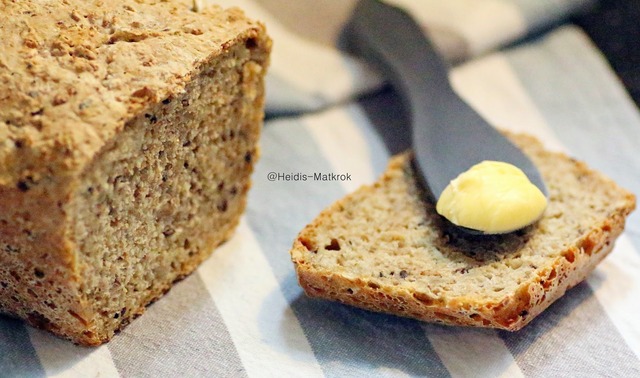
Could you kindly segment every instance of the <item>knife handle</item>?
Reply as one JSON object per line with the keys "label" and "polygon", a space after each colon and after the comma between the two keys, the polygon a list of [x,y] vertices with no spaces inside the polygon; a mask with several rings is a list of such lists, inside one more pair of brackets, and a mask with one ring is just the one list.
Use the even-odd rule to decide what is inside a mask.
{"label": "knife handle", "polygon": [[430,120],[419,120],[429,116],[425,109],[437,109],[439,103],[450,101],[459,101],[449,82],[447,68],[429,40],[410,15],[403,10],[376,0],[360,0],[356,6],[344,33],[345,41],[351,51],[377,66],[409,107],[413,123]]}

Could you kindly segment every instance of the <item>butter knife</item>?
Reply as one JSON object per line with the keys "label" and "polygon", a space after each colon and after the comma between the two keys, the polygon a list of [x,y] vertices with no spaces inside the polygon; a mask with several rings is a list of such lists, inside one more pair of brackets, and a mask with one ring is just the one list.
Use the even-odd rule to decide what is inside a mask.
{"label": "butter knife", "polygon": [[419,25],[403,10],[376,0],[359,0],[343,34],[350,50],[378,67],[385,77],[399,94],[410,116],[412,135],[412,145],[417,169],[432,195],[432,200],[436,202],[450,181],[476,164],[486,160],[505,161],[522,170],[533,184],[548,198],[548,192],[539,171],[524,153],[480,116],[455,93],[449,82],[448,69]]}

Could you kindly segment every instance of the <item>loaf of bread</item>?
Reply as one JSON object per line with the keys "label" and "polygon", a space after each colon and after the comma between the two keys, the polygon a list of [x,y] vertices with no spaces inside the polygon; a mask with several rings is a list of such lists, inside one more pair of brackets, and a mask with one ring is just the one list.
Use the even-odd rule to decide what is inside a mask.
{"label": "loaf of bread", "polygon": [[550,192],[549,203],[543,218],[532,226],[511,234],[488,236],[472,236],[455,229],[435,212],[433,205],[425,200],[412,167],[410,153],[392,158],[385,173],[373,186],[363,187],[328,208],[300,233],[291,250],[291,256],[301,285],[309,296],[329,299],[371,310],[445,324],[498,328],[513,331],[523,327],[572,287],[584,279],[612,249],[616,237],[622,232],[626,217],[635,207],[635,197],[584,164],[559,153],[546,152],[539,142],[530,137],[508,135],[539,167]]}
{"label": "loaf of bread", "polygon": [[271,43],[262,24],[247,19],[240,10],[211,7],[195,9],[191,0],[75,0],[53,1],[0,1],[2,53],[0,57],[0,313],[12,315],[80,344],[96,345],[107,341],[120,329],[171,288],[173,282],[192,272],[221,243],[230,237],[243,211],[263,118],[264,89],[263,84]]}

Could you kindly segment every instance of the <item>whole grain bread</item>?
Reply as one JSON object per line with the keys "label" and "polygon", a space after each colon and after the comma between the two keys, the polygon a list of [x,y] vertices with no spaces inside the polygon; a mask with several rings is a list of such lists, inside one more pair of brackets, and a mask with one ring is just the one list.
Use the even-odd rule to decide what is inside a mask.
{"label": "whole grain bread", "polygon": [[293,245],[291,256],[301,285],[309,296],[324,298],[371,310],[451,325],[490,327],[514,331],[523,327],[572,287],[584,279],[612,249],[616,238],[623,230],[625,218],[635,207],[635,197],[584,164],[559,153],[546,152],[537,140],[523,135],[508,135],[539,167],[549,189],[549,203],[542,220],[525,229],[508,235],[486,236],[470,236],[457,230],[436,213],[433,205],[427,201],[414,173],[409,152],[392,158],[385,173],[373,186],[363,187],[326,209],[300,233]]}
{"label": "whole grain bread", "polygon": [[2,53],[0,57],[0,312],[26,319],[31,324],[82,344],[95,345],[109,340],[117,330],[142,313],[146,306],[171,288],[173,282],[192,272],[216,247],[231,235],[245,206],[263,115],[265,74],[271,43],[262,24],[248,19],[239,9],[224,10],[216,6],[195,9],[191,0],[114,0],[16,1],[0,0],[0,41]]}

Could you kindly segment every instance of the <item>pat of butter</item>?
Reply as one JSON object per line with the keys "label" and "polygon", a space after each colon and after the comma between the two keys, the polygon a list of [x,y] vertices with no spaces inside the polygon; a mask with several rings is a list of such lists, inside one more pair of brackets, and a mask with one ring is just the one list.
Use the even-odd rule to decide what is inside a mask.
{"label": "pat of butter", "polygon": [[450,182],[441,195],[436,206],[437,212],[456,225],[478,230],[490,234],[505,233],[519,229],[532,223],[541,217],[547,205],[546,197],[536,186],[532,184],[522,170],[508,163],[495,161],[483,161],[466,171]]}

